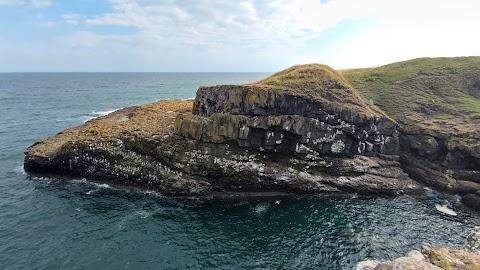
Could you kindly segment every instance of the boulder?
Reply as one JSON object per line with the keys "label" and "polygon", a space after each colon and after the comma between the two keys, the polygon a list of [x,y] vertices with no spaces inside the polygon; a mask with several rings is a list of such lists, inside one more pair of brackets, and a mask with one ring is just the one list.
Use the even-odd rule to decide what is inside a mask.
{"label": "boulder", "polygon": [[443,247],[436,247],[429,244],[422,244],[421,251],[410,251],[406,257],[400,257],[390,261],[380,261],[372,260],[360,261],[357,265],[357,270],[408,270],[413,269],[438,270],[442,269],[447,270],[475,270],[480,269],[480,227],[476,227],[474,231],[467,237],[467,243],[464,248],[450,249]]}

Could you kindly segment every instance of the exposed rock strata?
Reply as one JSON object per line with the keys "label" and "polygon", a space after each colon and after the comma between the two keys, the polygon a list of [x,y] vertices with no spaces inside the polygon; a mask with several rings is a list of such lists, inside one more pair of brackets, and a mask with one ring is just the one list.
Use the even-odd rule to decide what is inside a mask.
{"label": "exposed rock strata", "polygon": [[413,178],[423,182],[438,189],[453,193],[464,195],[463,200],[465,203],[475,209],[480,209],[480,144],[477,140],[465,138],[461,138],[440,133],[430,135],[428,131],[422,133],[412,134],[407,134],[406,131],[400,136],[402,149],[401,162],[405,171]]}
{"label": "exposed rock strata", "polygon": [[480,251],[479,246],[480,227],[477,227],[467,238],[467,243],[464,248],[450,249],[442,247],[435,247],[429,244],[422,244],[421,252],[415,250],[410,252],[407,256],[397,258],[391,261],[379,261],[371,260],[359,262],[357,265],[357,270],[407,270],[411,269],[438,270],[475,270],[480,269]]}
{"label": "exposed rock strata", "polygon": [[[185,107],[173,102],[160,102],[149,105],[163,110],[164,114],[157,112],[156,119],[163,119],[161,130],[151,127],[148,122],[137,121],[137,115],[145,116],[148,111],[142,106],[131,109],[125,109],[87,123],[81,127],[67,130],[54,137],[41,140],[27,150],[24,169],[33,174],[75,177],[80,177],[117,184],[157,190],[169,195],[206,195],[218,192],[260,192],[309,193],[346,191],[367,194],[386,194],[393,195],[405,192],[409,193],[418,191],[419,186],[409,178],[399,167],[398,162],[385,160],[375,157],[359,157],[347,158],[325,157],[315,153],[289,155],[261,152],[254,149],[242,148],[234,144],[206,142],[183,138],[174,133],[173,128],[176,113],[175,107]],[[123,128],[117,128],[118,123],[124,124]]]}
{"label": "exposed rock strata", "polygon": [[336,111],[319,101],[277,90],[265,89],[259,89],[249,86],[217,86],[213,87],[202,87],[198,90],[193,109],[193,114],[186,114],[179,117],[176,127],[183,136],[207,142],[222,143],[228,141],[235,141],[239,146],[261,149],[266,151],[308,153],[314,151],[324,156],[360,155],[379,156],[390,156],[394,159],[398,155],[399,145],[399,134],[397,130],[397,124],[382,115],[365,116],[358,113],[343,109]]}
{"label": "exposed rock strata", "polygon": [[343,70],[342,74],[365,99],[378,106],[390,117],[396,120],[400,125],[401,159],[402,168],[414,179],[440,190],[462,195],[465,203],[480,211],[480,79],[480,57],[457,57],[453,58],[420,58],[374,68]]}
{"label": "exposed rock strata", "polygon": [[[165,101],[118,111],[110,115],[88,122],[84,126],[64,131],[56,136],[39,141],[26,151],[25,170],[32,174],[78,177],[156,190],[173,195],[203,195],[234,192],[274,192],[291,193],[354,192],[364,194],[386,194],[391,195],[420,192],[421,187],[399,168],[399,140],[398,125],[378,110],[365,104],[347,84],[334,72],[321,66],[303,66],[279,74],[282,79],[299,72],[308,87],[304,92],[287,83],[272,86],[270,81],[254,85],[201,87],[193,104],[188,102]],[[350,102],[344,103],[336,101],[339,95]],[[320,75],[322,84],[315,82]]]}

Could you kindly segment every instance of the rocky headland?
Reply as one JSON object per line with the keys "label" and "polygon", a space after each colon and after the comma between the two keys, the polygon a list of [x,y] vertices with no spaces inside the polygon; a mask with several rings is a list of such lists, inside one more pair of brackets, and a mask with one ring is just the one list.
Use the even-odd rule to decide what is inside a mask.
{"label": "rocky headland", "polygon": [[[391,104],[389,98],[379,94],[384,99],[372,100],[373,90],[384,91],[394,99],[401,100],[395,95],[408,95],[409,88],[401,82],[409,78],[417,92],[432,92],[443,87],[439,82],[450,81],[450,76],[437,73],[431,81],[434,86],[420,90],[425,74],[423,70],[410,73],[387,66],[374,69],[336,71],[326,66],[316,64],[295,66],[256,83],[241,85],[226,85],[199,87],[194,101],[164,101],[124,109],[88,122],[79,127],[68,129],[55,136],[38,141],[26,150],[25,169],[29,174],[73,178],[84,177],[91,180],[155,190],[169,195],[200,196],[257,193],[292,193],[349,192],[363,194],[391,195],[421,193],[422,186],[419,182],[452,192],[464,195],[464,202],[478,209],[480,182],[480,146],[478,142],[480,66],[479,58],[449,58],[445,67],[451,62],[474,62],[476,69],[464,68],[471,75],[463,76],[463,70],[456,71],[455,87],[466,93],[460,99],[473,106],[466,124],[459,126],[450,118],[442,114],[434,119],[451,124],[436,123],[435,127],[422,124],[432,122],[434,104],[416,108],[399,102]],[[395,111],[395,107],[403,107],[419,112],[415,119]],[[391,65],[420,66],[415,60]],[[394,77],[393,83],[383,78],[378,73]],[[440,61],[443,59],[427,59],[423,61]],[[403,86],[399,92],[397,85]]]}

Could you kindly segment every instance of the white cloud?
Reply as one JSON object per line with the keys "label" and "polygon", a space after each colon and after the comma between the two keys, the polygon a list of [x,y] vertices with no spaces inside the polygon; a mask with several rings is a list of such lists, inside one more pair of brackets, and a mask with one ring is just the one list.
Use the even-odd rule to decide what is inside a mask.
{"label": "white cloud", "polygon": [[0,0],[0,5],[8,6],[21,5],[25,3],[24,1],[18,0]]}
{"label": "white cloud", "polygon": [[61,40],[70,46],[75,47],[94,47],[102,44],[106,42],[110,42],[112,41],[116,42],[123,43],[130,41],[130,39],[128,36],[116,35],[101,35],[93,32],[87,31],[76,31],[65,37],[61,38]]}
{"label": "white cloud", "polygon": [[0,7],[1,5],[8,6],[26,5],[30,5],[34,7],[35,8],[44,8],[53,5],[53,1],[49,0],[4,0],[0,0]]}
{"label": "white cloud", "polygon": [[[25,55],[25,66],[30,67],[28,59],[38,59],[38,63],[51,62],[51,68],[68,66],[83,70],[120,70],[155,71],[272,71],[307,62],[322,62],[337,68],[372,66],[423,56],[441,56],[480,55],[480,38],[477,34],[480,18],[477,14],[480,9],[480,1],[465,0],[449,1],[427,0],[331,0],[323,3],[319,0],[253,0],[233,1],[211,0],[110,0],[111,12],[91,17],[85,14],[62,14],[61,21],[75,26],[73,32],[63,37],[35,44],[31,42],[24,51],[37,53],[36,57]],[[50,6],[53,1],[27,0],[0,0],[0,5],[19,5],[32,8]],[[48,60],[58,54],[57,62]],[[46,21],[53,20],[39,16]],[[11,48],[16,49],[15,43]]]}
{"label": "white cloud", "polygon": [[77,25],[81,22],[80,21],[82,18],[80,14],[62,14],[61,17],[67,24],[76,25]]}
{"label": "white cloud", "polygon": [[[98,47],[106,50],[107,46],[119,47],[122,42],[127,54],[147,59],[161,58],[166,54],[177,55],[179,60],[183,57],[216,62],[218,67],[222,66],[228,58],[232,66],[236,61],[244,66],[253,65],[256,59],[245,57],[254,55],[269,63],[262,66],[265,70],[306,62],[324,62],[338,68],[373,66],[424,56],[480,55],[480,42],[477,37],[475,28],[480,24],[480,17],[475,14],[480,8],[476,1],[458,0],[454,2],[427,0],[420,1],[412,0],[331,0],[325,3],[318,0],[276,0],[268,1],[256,0],[234,1],[210,0],[161,1],[145,0],[111,0],[112,12],[94,17],[84,17],[79,14],[64,14],[61,19],[70,24],[86,24],[90,26],[107,26],[130,27],[138,31],[124,35],[98,34],[91,32],[76,32],[64,39],[70,46]],[[348,43],[343,45],[334,40],[318,38],[327,30],[333,29],[344,21],[354,21],[369,18],[371,29],[364,29],[361,35],[347,37]]]}
{"label": "white cloud", "polygon": [[[110,0],[115,11],[98,17],[87,19],[86,23],[92,25],[110,25],[135,27],[140,31],[138,37],[146,41],[151,41],[164,44],[166,42],[204,46],[208,45],[215,46],[221,44],[232,46],[252,46],[263,47],[267,44],[285,43],[285,45],[300,45],[304,42],[316,37],[325,30],[333,27],[343,20],[360,18],[369,12],[357,0],[337,0],[328,2],[324,4],[317,0],[293,0],[259,1],[250,0],[244,1],[200,0],[181,1],[181,5],[175,1],[161,2],[146,0]],[[345,5],[352,8],[344,9]]]}
{"label": "white cloud", "polygon": [[422,57],[480,55],[480,36],[477,35],[480,18],[477,13],[480,8],[480,2],[467,0],[447,1],[426,1],[405,0],[401,1],[384,1],[376,5],[375,15],[379,18],[378,24],[365,35],[353,41],[337,59],[339,66],[346,67],[375,66],[413,58]]}
{"label": "white cloud", "polygon": [[52,5],[54,3],[50,0],[32,0],[30,1],[33,6],[37,8],[44,8]]}
{"label": "white cloud", "polygon": [[48,21],[44,23],[43,26],[48,27],[46,28],[51,28],[56,26],[56,23],[52,21]]}

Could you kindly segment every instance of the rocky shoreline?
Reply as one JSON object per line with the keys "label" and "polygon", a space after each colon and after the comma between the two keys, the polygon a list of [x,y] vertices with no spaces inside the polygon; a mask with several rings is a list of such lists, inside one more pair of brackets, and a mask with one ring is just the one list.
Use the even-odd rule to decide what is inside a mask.
{"label": "rocky shoreline", "polygon": [[[320,65],[306,65],[293,67],[254,84],[200,87],[194,101],[163,101],[124,109],[88,122],[82,126],[66,130],[53,137],[40,140],[26,150],[24,167],[29,174],[87,178],[97,181],[158,191],[165,195],[186,196],[209,196],[216,194],[260,192],[304,194],[342,192],[376,195],[420,194],[424,188],[418,181],[452,192],[465,195],[464,202],[478,210],[480,183],[474,148],[462,148],[462,144],[454,145],[450,142],[444,147],[446,141],[420,134],[407,133],[405,127],[374,106],[365,101],[345,79],[331,68]],[[437,176],[448,177],[438,180]]]}
{"label": "rocky shoreline", "polygon": [[[67,130],[51,138],[41,140],[27,150],[25,162],[25,171],[35,175],[54,175],[72,177],[79,177],[126,186],[139,187],[159,191],[166,195],[193,196],[205,196],[221,192],[275,192],[305,194],[323,192],[352,192],[364,194],[386,194],[390,195],[421,192],[421,187],[409,178],[399,167],[399,163],[374,157],[359,156],[353,157],[327,157],[306,153],[279,153],[262,151],[241,147],[232,143],[219,143],[198,141],[180,136],[175,132],[175,121],[181,121],[175,106],[182,108],[192,106],[191,102],[162,101],[153,104],[120,110],[112,114],[91,121],[80,127]],[[158,129],[149,122],[143,122],[136,117],[148,115],[152,107],[157,110],[157,119],[163,118],[165,127]],[[117,127],[121,123],[125,127]]]}
{"label": "rocky shoreline", "polygon": [[404,270],[413,269],[436,270],[446,270],[450,269],[467,270],[475,270],[480,269],[480,227],[476,227],[474,231],[470,233],[467,237],[466,245],[462,248],[448,249],[444,247],[436,247],[426,243],[422,244],[421,251],[415,250],[410,251],[406,257],[400,257],[390,261],[383,261],[369,260],[358,262],[356,269],[359,270]]}

